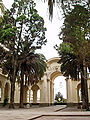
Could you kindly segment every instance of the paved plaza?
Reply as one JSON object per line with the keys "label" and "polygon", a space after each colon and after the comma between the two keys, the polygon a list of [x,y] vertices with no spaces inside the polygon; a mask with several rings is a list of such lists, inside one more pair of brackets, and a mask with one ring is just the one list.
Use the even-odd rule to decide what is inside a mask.
{"label": "paved plaza", "polygon": [[90,118],[88,117],[64,117],[58,116],[60,117],[56,116],[58,117],[54,116],[50,116],[52,117],[48,116],[48,117],[44,116],[36,119],[37,120],[90,120]]}
{"label": "paved plaza", "polygon": [[64,108],[67,106],[58,105],[57,106],[43,107],[34,107],[27,109],[13,109],[15,110],[6,108],[0,108],[0,120],[90,120],[90,112],[88,111],[89,112],[85,111],[64,111]]}

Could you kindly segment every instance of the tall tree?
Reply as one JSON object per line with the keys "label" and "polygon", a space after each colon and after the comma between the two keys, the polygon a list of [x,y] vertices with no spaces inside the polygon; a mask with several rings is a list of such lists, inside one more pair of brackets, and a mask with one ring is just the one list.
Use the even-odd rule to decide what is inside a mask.
{"label": "tall tree", "polygon": [[[74,62],[76,58],[76,64],[74,64],[74,70],[76,67],[76,72],[74,71],[75,73],[79,72],[77,71],[78,69],[80,73],[81,72],[82,77],[81,78],[82,97],[83,108],[89,109],[88,102],[88,96],[87,79],[87,75],[86,71],[88,66],[89,68],[90,56],[90,51],[89,47],[90,49],[89,32],[89,13],[88,9],[87,9],[84,7],[80,5],[75,5],[73,9],[71,10],[73,11],[68,12],[68,13],[65,18],[64,23],[64,27],[62,29],[61,36],[62,34],[62,39],[65,43],[62,43],[64,44],[62,51],[59,52],[62,58],[64,58],[63,57],[63,55],[65,59],[65,55],[68,55],[66,57],[66,61],[63,59],[62,60],[62,61],[66,66],[66,62],[68,61],[69,61],[67,65],[69,65],[69,62],[72,66],[71,62],[72,64],[72,59],[70,59],[68,58],[72,55],[77,56],[74,58]],[[65,45],[65,44],[66,44],[66,48]],[[69,73],[70,75],[70,70]],[[62,52],[62,56],[61,54]],[[66,51],[66,54],[65,53]]]}
{"label": "tall tree", "polygon": [[3,16],[3,20],[0,29],[0,43],[4,45],[5,48],[7,48],[8,54],[5,55],[8,56],[6,60],[5,56],[3,62],[9,62],[8,59],[9,58],[11,62],[10,61],[10,65],[12,69],[8,70],[8,72],[12,73],[8,75],[10,75],[11,85],[11,91],[10,104],[10,108],[14,108],[14,99],[15,83],[17,72],[18,59],[19,55],[21,55],[23,50],[24,44],[25,46],[27,42],[30,49],[31,48],[33,52],[33,50],[40,49],[42,45],[44,45],[46,43],[45,34],[46,28],[44,26],[44,21],[42,17],[40,17],[35,8],[35,3],[31,0],[14,0],[14,4],[13,2],[12,7],[9,11],[8,9]]}

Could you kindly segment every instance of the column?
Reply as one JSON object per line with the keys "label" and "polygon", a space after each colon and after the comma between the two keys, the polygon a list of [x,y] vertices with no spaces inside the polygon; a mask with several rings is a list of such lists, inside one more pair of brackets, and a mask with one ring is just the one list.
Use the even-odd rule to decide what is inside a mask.
{"label": "column", "polygon": [[50,83],[50,103],[53,104],[54,102],[54,85],[52,81]]}
{"label": "column", "polygon": [[67,83],[68,81],[68,97],[67,101],[68,103],[72,103],[72,82],[70,77],[69,76]]}
{"label": "column", "polygon": [[1,102],[4,102],[4,91],[5,87],[6,86],[2,85],[1,92]]}
{"label": "column", "polygon": [[75,103],[78,103],[79,102],[78,97],[78,92],[76,87],[75,89],[75,93],[76,91],[75,96],[76,94],[76,99]]}
{"label": "column", "polygon": [[66,80],[66,94],[67,96],[66,95],[67,101],[68,103],[68,78],[64,79]]}
{"label": "column", "polygon": [[88,100],[90,103],[90,82],[88,80]]}
{"label": "column", "polygon": [[31,90],[29,88],[29,104],[30,102],[30,96]]}
{"label": "column", "polygon": [[46,72],[44,76],[43,89],[43,103],[48,103],[48,98],[47,95],[48,97],[47,90],[47,76]]}
{"label": "column", "polygon": [[54,82],[52,82],[52,105],[54,102]]}
{"label": "column", "polygon": [[4,102],[5,92],[5,86],[6,82],[2,82],[1,95],[1,102],[3,103]]}
{"label": "column", "polygon": [[48,78],[47,83],[47,88],[48,98],[48,102],[50,106],[50,80]]}
{"label": "column", "polygon": [[14,101],[15,103],[19,103],[20,101],[20,91],[18,83],[16,81],[15,86],[15,90]]}

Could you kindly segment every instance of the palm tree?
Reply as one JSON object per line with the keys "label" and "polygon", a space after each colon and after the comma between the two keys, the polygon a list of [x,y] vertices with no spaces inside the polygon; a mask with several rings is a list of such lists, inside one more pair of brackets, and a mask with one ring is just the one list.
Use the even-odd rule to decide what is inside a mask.
{"label": "palm tree", "polygon": [[68,53],[62,53],[64,54],[60,56],[60,60],[57,62],[61,64],[61,71],[64,76],[69,77],[69,75],[70,75],[72,79],[77,80],[79,77],[79,68],[77,58],[75,55]]}
{"label": "palm tree", "polygon": [[[90,6],[90,1],[88,0],[84,1],[86,0],[44,0],[44,2],[48,2],[49,14],[49,19],[52,20],[53,18],[53,10],[54,6],[58,7],[59,9],[61,7],[63,11],[63,15],[65,15],[67,11],[68,8],[68,10],[72,9],[72,6],[76,4],[80,4],[84,2],[85,4],[86,5],[89,7],[90,7],[89,4]],[[61,11],[56,11],[59,12]],[[86,2],[87,3],[85,3],[85,2]]]}
{"label": "palm tree", "polygon": [[[24,82],[29,84],[27,85],[32,84],[34,84],[38,82],[44,74],[44,73],[46,70],[46,60],[44,56],[40,54],[30,53],[29,54],[24,51],[23,54],[23,56],[20,56],[19,59],[19,65],[21,73],[21,77],[20,88],[20,106],[18,107],[23,108],[23,93],[24,79],[24,74],[26,77],[26,81]],[[28,80],[27,82],[27,78],[28,76]]]}

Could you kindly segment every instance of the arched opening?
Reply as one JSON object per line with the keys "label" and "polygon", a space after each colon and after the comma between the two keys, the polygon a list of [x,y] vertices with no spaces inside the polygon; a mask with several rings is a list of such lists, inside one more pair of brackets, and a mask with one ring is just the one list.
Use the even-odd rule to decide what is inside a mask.
{"label": "arched opening", "polygon": [[4,95],[4,99],[7,99],[9,102],[9,99],[10,87],[9,83],[7,83],[5,84]]}
{"label": "arched opening", "polygon": [[37,103],[40,103],[40,88],[37,92]]}
{"label": "arched opening", "polygon": [[51,78],[49,79],[51,79],[50,88],[50,103],[66,103],[67,96],[66,93],[67,92],[66,89],[66,79],[65,81],[66,78],[60,73],[62,72],[56,71],[51,74]]}
{"label": "arched opening", "polygon": [[33,90],[31,90],[30,93],[30,103],[33,103]]}
{"label": "arched opening", "polygon": [[54,81],[54,102],[56,102],[59,103],[57,102],[62,103],[66,103],[66,97],[67,99],[66,92],[66,81],[64,76],[59,76],[55,78]]}
{"label": "arched opening", "polygon": [[29,88],[27,91],[27,102],[28,104],[30,100],[29,99]]}
{"label": "arched opening", "polygon": [[0,100],[1,102],[2,94],[2,84],[0,80]]}
{"label": "arched opening", "polygon": [[40,90],[39,86],[35,84],[35,85],[32,86],[31,91],[31,102],[33,100],[32,104],[33,103],[36,103],[34,104],[39,103],[40,103]]}
{"label": "arched opening", "polygon": [[82,101],[81,94],[81,83],[79,83],[77,87],[77,93],[78,103]]}

